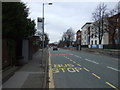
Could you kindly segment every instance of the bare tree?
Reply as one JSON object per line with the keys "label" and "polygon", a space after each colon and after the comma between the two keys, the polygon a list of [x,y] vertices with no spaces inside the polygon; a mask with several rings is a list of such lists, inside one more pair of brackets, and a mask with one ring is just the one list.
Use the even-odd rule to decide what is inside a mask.
{"label": "bare tree", "polygon": [[106,21],[106,17],[108,17],[107,9],[107,5],[103,3],[100,3],[92,14],[92,18],[94,22],[93,24],[94,32],[95,32],[94,35],[97,36],[98,36],[99,40],[99,44],[103,43],[102,42],[102,39],[105,32],[107,28],[106,26],[107,22]]}
{"label": "bare tree", "polygon": [[66,36],[67,44],[67,46],[71,46],[72,44],[73,39],[74,41],[74,36],[75,34],[72,28],[68,28],[70,29],[67,29],[66,34],[67,38]]}
{"label": "bare tree", "polygon": [[74,36],[75,34],[72,28],[68,28],[70,29],[67,29],[67,31],[63,33],[62,38],[63,39],[59,42],[63,44],[63,46],[65,46],[69,47],[72,43],[73,39],[74,41]]}
{"label": "bare tree", "polygon": [[67,34],[67,38],[69,41],[73,41],[74,40],[74,36],[75,34],[72,28],[68,28],[70,29],[67,29],[66,34]]}

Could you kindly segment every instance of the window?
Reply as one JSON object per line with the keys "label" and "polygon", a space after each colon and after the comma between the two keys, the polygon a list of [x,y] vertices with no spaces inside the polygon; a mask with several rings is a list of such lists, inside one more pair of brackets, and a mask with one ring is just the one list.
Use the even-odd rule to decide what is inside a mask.
{"label": "window", "polygon": [[92,39],[94,35],[92,33],[91,37]]}
{"label": "window", "polygon": [[97,40],[95,40],[95,44],[97,44]]}
{"label": "window", "polygon": [[119,20],[117,17],[117,24]]}
{"label": "window", "polygon": [[97,38],[97,35],[95,35],[95,38]]}
{"label": "window", "polygon": [[91,42],[92,46],[93,44],[93,39]]}

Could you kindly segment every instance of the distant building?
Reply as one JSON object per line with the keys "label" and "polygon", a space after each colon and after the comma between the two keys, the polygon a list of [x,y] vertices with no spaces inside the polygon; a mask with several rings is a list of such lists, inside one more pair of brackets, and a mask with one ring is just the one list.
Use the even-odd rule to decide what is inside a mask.
{"label": "distant building", "polygon": [[81,49],[81,44],[82,34],[80,30],[79,29],[76,33],[76,43],[77,47],[76,45],[78,51],[79,50]]}
{"label": "distant building", "polygon": [[81,32],[82,36],[82,43],[80,44],[85,45],[89,45],[90,43],[90,34],[92,23],[93,22],[88,22],[84,25],[83,26],[81,29],[82,29],[82,34]]}

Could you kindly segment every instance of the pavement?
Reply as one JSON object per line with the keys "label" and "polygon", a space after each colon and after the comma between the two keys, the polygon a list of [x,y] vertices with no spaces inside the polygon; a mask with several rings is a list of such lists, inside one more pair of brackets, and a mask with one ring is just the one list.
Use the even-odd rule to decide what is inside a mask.
{"label": "pavement", "polygon": [[120,88],[119,83],[118,75],[120,72],[120,70],[118,66],[118,58],[110,57],[99,54],[90,53],[81,51],[82,52],[79,52],[71,50],[64,49],[60,49],[57,51],[53,51],[51,48],[50,52],[51,66],[53,73],[54,87],[57,88],[79,88],[97,89],[95,90],[100,89],[114,89],[118,90]]}
{"label": "pavement", "polygon": [[108,56],[118,58],[120,59],[120,50],[112,49],[105,49],[91,48],[81,48],[81,50],[76,50],[76,46],[75,48],[69,48],[67,49],[78,51],[82,51],[90,53],[99,54]]}
{"label": "pavement", "polygon": [[47,69],[48,63],[48,55],[49,57],[48,51],[46,48],[43,53],[44,53],[43,56],[44,59],[42,59],[42,51],[40,48],[34,55],[32,60],[31,60],[26,64],[19,69],[5,82],[4,82],[2,86],[2,90],[6,90],[6,88],[13,89],[13,88],[17,88],[19,89],[20,87],[20,90],[26,88],[30,88],[28,89],[35,88],[46,88],[48,87],[47,83],[48,73]]}

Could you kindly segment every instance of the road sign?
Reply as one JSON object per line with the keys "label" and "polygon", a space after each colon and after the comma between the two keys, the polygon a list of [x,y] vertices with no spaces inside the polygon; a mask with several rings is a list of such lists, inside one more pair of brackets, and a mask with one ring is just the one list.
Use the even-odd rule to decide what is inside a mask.
{"label": "road sign", "polygon": [[39,18],[38,16],[37,21],[37,29],[41,31],[42,31],[43,18]]}

